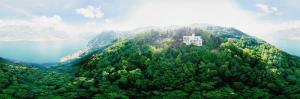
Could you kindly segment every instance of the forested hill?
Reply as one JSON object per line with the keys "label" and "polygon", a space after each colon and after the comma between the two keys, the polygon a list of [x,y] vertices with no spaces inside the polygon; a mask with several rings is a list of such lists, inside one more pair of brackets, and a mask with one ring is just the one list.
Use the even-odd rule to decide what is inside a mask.
{"label": "forested hill", "polygon": [[[210,98],[214,99],[219,98],[245,98],[249,97],[256,98],[300,98],[300,79],[300,63],[299,58],[288,54],[263,41],[247,35],[233,28],[214,27],[196,28],[190,28],[186,28],[166,30],[153,30],[147,31],[127,40],[118,41],[100,53],[95,54],[89,59],[82,63],[77,73],[78,76],[82,76],[95,81],[95,87],[99,88],[94,94],[98,97],[102,97],[145,98],[145,97],[152,98],[164,97],[167,98]],[[193,33],[198,36],[202,36],[204,41],[202,46],[185,45],[182,40],[183,35],[190,35]]]}
{"label": "forested hill", "polygon": [[[128,38],[117,40],[95,52],[74,64],[74,74],[68,74],[34,68],[25,67],[19,68],[18,64],[9,65],[5,63],[0,63],[0,98],[50,98],[63,99],[68,98],[123,99],[134,98],[143,99],[154,99],[158,98],[173,99],[200,99],[204,98],[211,99],[250,98],[259,99],[271,98],[280,99],[291,98],[295,99],[300,98],[300,58],[290,55],[263,41],[247,35],[235,28],[209,27],[188,27],[168,29],[152,29]],[[194,34],[203,38],[203,46],[187,45],[183,43],[183,36],[188,36]]]}

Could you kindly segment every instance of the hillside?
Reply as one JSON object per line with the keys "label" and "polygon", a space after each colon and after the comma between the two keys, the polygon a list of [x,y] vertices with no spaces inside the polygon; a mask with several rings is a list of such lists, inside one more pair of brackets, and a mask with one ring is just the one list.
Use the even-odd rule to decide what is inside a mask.
{"label": "hillside", "polygon": [[[62,93],[66,94],[65,98],[69,98],[66,96],[71,94],[70,93],[76,89],[76,90],[80,90],[81,89],[77,87],[73,88],[70,88],[74,86],[68,85],[74,81],[79,81],[79,79],[73,76],[66,73],[61,73],[34,67],[29,65],[19,64],[13,63],[8,61],[4,59],[1,59],[0,64],[0,98],[3,99],[26,99],[30,98],[45,99],[61,99],[64,97],[63,96],[59,94]],[[64,89],[62,88],[68,88],[68,90]]]}
{"label": "hillside", "polygon": [[[180,98],[188,97],[193,98],[240,98],[244,97],[263,98],[299,98],[299,70],[300,62],[299,58],[288,54],[263,41],[247,35],[233,28],[210,27],[204,28],[184,28],[172,30],[159,31],[153,30],[137,35],[136,37],[120,41],[105,49],[103,52],[95,54],[89,59],[81,63],[80,69],[78,71],[77,75],[86,77],[94,80],[99,83],[94,84],[100,89],[93,94],[99,97],[111,97],[148,98],[162,97],[169,98],[179,97]],[[184,35],[190,35],[193,33],[201,36],[204,40],[204,46],[200,47],[196,46],[188,46],[181,42]]]}
{"label": "hillside", "polygon": [[[54,98],[58,99],[69,98],[122,99],[135,98],[141,99],[148,98],[184,99],[188,98],[193,99],[206,98],[210,99],[245,98],[276,98],[280,99],[289,98],[300,98],[300,62],[300,58],[286,53],[263,41],[245,34],[237,29],[211,26],[204,27],[187,27],[167,29],[153,29],[145,31],[134,36],[116,40],[106,46],[99,47],[83,58],[73,61],[69,64],[73,69],[72,74],[55,71],[56,68],[50,70],[40,69],[20,64],[12,64],[0,62],[0,98]],[[182,37],[188,35],[202,36],[203,42],[203,46],[187,45],[183,43]],[[95,39],[91,46],[98,46],[99,39]],[[99,36],[102,39],[110,39]]]}

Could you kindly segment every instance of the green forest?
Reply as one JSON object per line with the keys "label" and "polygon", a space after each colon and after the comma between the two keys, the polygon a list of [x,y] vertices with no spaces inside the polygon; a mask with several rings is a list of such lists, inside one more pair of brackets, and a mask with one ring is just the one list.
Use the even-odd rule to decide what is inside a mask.
{"label": "green forest", "polygon": [[[195,99],[245,99],[300,99],[300,58],[289,54],[280,50],[264,41],[248,35],[234,28],[215,27],[199,28],[184,27],[179,29],[157,30],[148,30],[131,37],[116,40],[111,44],[102,48],[79,60],[68,66],[72,68],[68,70],[62,70],[66,65],[57,66],[49,69],[37,67],[31,65],[11,62],[4,59],[0,59],[0,99],[84,99],[88,98],[95,99]],[[186,45],[183,42],[182,36],[194,34],[203,38],[203,46]]]}

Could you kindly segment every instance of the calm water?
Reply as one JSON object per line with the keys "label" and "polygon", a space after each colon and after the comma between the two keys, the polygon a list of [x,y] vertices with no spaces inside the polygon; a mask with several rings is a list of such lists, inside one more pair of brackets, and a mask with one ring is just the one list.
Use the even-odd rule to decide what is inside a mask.
{"label": "calm water", "polygon": [[36,63],[46,63],[59,62],[60,58],[71,54],[77,51],[82,48],[84,48],[87,42],[88,41],[81,41],[77,40],[79,41],[73,41],[53,42],[0,42],[0,57],[17,60],[25,62]]}

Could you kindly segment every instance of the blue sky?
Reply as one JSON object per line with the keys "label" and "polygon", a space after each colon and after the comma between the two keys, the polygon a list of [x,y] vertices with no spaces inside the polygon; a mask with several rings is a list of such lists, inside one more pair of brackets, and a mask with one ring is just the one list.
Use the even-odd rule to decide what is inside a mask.
{"label": "blue sky", "polygon": [[[299,20],[300,18],[300,13],[297,13],[299,8],[300,8],[300,1],[298,0],[238,0],[238,3],[242,9],[253,11],[254,13],[262,10],[256,5],[259,4],[260,4],[277,9],[277,11],[276,12],[272,12],[270,13],[266,16],[262,17],[262,19],[281,20],[281,21],[288,20]],[[277,12],[277,16],[276,14]]]}
{"label": "blue sky", "polygon": [[0,3],[0,12],[1,10],[0,17],[2,19],[29,19],[33,17],[34,16],[46,16],[50,17],[56,15],[60,16],[61,17],[67,22],[80,22],[92,20],[88,18],[84,18],[76,12],[76,10],[82,8],[86,8],[89,6],[95,7],[96,8],[100,7],[99,11],[106,14],[102,17],[105,18],[119,18],[129,10],[132,5],[136,4],[136,0],[52,0],[48,1],[34,0],[28,0],[24,1],[16,0],[1,0]]}
{"label": "blue sky", "polygon": [[294,46],[300,44],[300,37],[299,33],[300,29],[300,14],[298,10],[300,9],[300,0],[0,0],[0,42],[16,42],[20,41],[49,42],[64,42],[87,41],[103,31],[108,30],[130,30],[143,27],[152,26],[174,26],[172,25],[185,26],[196,23],[201,24],[208,24],[227,27],[234,27],[248,34],[262,39],[292,54],[300,56],[300,47]]}
{"label": "blue sky", "polygon": [[[29,40],[41,41],[46,40],[58,40],[75,38],[79,39],[83,35],[93,35],[99,33],[104,30],[127,30],[151,25],[152,26],[187,25],[197,23],[209,24],[223,26],[234,27],[252,35],[267,39],[267,35],[276,31],[300,27],[300,13],[296,10],[300,9],[300,1],[296,0],[46,0],[0,0],[0,41]],[[22,35],[28,35],[30,36],[23,37]]]}

